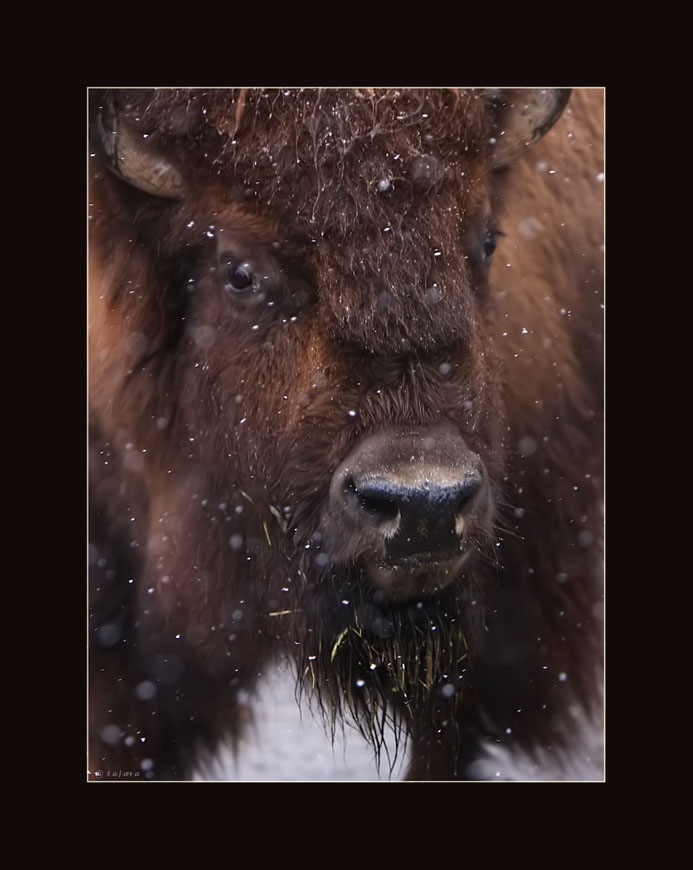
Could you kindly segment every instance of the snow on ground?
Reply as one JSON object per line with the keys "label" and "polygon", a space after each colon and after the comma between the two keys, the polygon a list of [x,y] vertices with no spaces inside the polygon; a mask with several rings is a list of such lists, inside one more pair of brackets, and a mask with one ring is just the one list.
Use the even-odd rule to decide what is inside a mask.
{"label": "snow on ground", "polygon": [[[240,746],[237,759],[227,750],[222,751],[209,769],[199,771],[194,778],[199,781],[240,781],[253,782],[286,781],[355,781],[402,780],[406,773],[406,755],[397,761],[391,777],[385,755],[379,776],[372,749],[355,729],[349,726],[337,731],[333,745],[318,716],[314,716],[304,699],[299,710],[294,694],[294,679],[284,667],[277,665],[266,673],[258,685],[258,696],[252,707],[254,720]],[[575,749],[567,770],[560,770],[548,759],[533,760],[514,757],[492,745],[478,762],[477,772],[485,779],[496,781],[603,781],[603,728],[583,722],[583,745]]]}
{"label": "snow on ground", "polygon": [[579,714],[575,714],[578,724],[579,743],[573,747],[569,757],[565,758],[561,767],[547,752],[540,752],[537,758],[530,758],[524,755],[510,754],[507,750],[492,744],[487,744],[484,754],[474,763],[474,775],[486,781],[605,781],[604,768],[604,737],[603,722],[592,723]]}
{"label": "snow on ground", "polygon": [[[299,708],[294,694],[296,681],[287,668],[278,665],[269,671],[259,682],[257,698],[252,706],[254,720],[240,746],[237,758],[228,749],[221,752],[213,769],[197,773],[196,780],[255,781],[374,781],[388,778],[388,766],[385,759],[381,765],[382,777],[378,773],[373,750],[353,726],[337,730],[333,744],[318,715],[312,713],[305,699]],[[404,777],[406,767],[404,755],[397,763],[390,779],[397,780]]]}

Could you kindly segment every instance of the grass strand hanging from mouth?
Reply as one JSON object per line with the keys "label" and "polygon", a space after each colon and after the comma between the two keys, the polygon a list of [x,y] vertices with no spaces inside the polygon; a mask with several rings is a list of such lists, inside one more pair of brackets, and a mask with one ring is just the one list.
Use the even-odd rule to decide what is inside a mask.
{"label": "grass strand hanging from mouth", "polygon": [[[373,746],[378,764],[383,750],[388,753],[386,735],[390,731],[395,737],[394,759],[388,754],[387,763],[391,766],[408,741],[408,711],[415,709],[433,721],[445,711],[444,718],[451,721],[462,697],[459,664],[467,659],[467,643],[458,622],[432,618],[428,629],[412,628],[400,614],[392,614],[392,636],[382,638],[371,636],[351,625],[342,628],[333,640],[322,637],[316,658],[305,671],[312,697],[331,728],[344,710],[367,741]],[[454,692],[448,692],[447,685],[454,685]]]}
{"label": "grass strand hanging from mouth", "polygon": [[341,632],[336,641],[332,649],[330,657],[330,661],[334,661],[334,659],[341,644],[345,636],[349,630],[348,627]]}

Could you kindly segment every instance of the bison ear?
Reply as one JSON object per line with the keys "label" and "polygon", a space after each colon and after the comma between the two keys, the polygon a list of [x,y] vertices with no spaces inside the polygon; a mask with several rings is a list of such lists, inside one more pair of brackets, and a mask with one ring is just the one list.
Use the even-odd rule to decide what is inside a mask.
{"label": "bison ear", "polygon": [[528,150],[551,129],[562,113],[569,99],[572,89],[514,89],[490,89],[485,93],[501,111],[501,127],[491,159],[494,168],[504,168]]}
{"label": "bison ear", "polygon": [[154,196],[175,200],[182,200],[186,193],[186,186],[182,174],[172,163],[147,145],[146,138],[134,130],[117,106],[116,98],[111,94],[106,97],[96,117],[96,131],[105,155],[107,164],[113,173],[136,188]]}

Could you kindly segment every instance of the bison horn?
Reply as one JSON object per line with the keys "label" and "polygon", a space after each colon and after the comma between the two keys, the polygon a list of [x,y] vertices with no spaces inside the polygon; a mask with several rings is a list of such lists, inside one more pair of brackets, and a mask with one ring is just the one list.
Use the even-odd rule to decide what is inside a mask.
{"label": "bison horn", "polygon": [[518,88],[503,90],[493,89],[486,93],[504,108],[503,122],[503,131],[497,138],[497,142],[492,158],[494,168],[501,168],[506,166],[530,148],[551,129],[565,108],[571,93],[571,89],[525,89]]}
{"label": "bison horn", "polygon": [[123,118],[119,116],[112,99],[108,102],[97,118],[98,130],[109,167],[116,175],[135,187],[151,195],[176,200],[182,199],[186,192],[186,186],[181,173],[171,162],[144,145],[141,136],[130,128]]}

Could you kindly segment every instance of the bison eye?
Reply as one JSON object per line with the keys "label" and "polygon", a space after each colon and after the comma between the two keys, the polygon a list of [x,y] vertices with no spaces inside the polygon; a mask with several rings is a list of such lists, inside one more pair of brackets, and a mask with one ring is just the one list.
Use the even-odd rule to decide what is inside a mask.
{"label": "bison eye", "polygon": [[237,294],[244,294],[253,289],[254,283],[254,275],[250,265],[246,262],[230,261],[225,265],[224,270],[225,287],[229,292]]}
{"label": "bison eye", "polygon": [[496,249],[497,239],[497,231],[494,229],[489,229],[484,238],[482,245],[485,258],[490,259]]}

